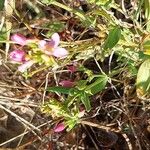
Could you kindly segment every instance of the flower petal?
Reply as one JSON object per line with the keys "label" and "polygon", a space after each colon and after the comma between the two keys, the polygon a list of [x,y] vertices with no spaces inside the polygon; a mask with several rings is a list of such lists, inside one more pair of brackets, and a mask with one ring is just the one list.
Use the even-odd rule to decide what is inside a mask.
{"label": "flower petal", "polygon": [[59,84],[64,87],[73,87],[75,85],[74,82],[68,80],[64,80],[59,83]]}
{"label": "flower petal", "polygon": [[43,53],[45,53],[47,55],[52,55],[52,51],[54,43],[55,42],[51,43],[53,42],[51,41],[40,40],[39,43],[39,47]]}
{"label": "flower petal", "polygon": [[60,42],[60,37],[58,33],[54,33],[51,38],[54,43],[53,44],[54,49],[55,48],[58,47],[58,46]]}
{"label": "flower petal", "polygon": [[41,49],[45,49],[47,42],[44,40],[40,40],[38,44],[39,48]]}
{"label": "flower petal", "polygon": [[25,45],[27,40],[26,37],[21,34],[17,33],[18,34],[14,34],[11,36],[11,40],[15,42],[20,45],[24,46]]}
{"label": "flower petal", "polygon": [[54,127],[54,132],[60,132],[64,130],[65,128],[65,126],[63,122],[58,124]]}
{"label": "flower petal", "polygon": [[21,50],[15,50],[11,52],[9,56],[11,60],[17,62],[21,62],[25,61],[25,55],[26,55],[25,51]]}
{"label": "flower petal", "polygon": [[34,64],[34,61],[30,60],[31,61],[28,61],[18,67],[18,71],[23,72],[24,72]]}
{"label": "flower petal", "polygon": [[68,53],[68,51],[64,48],[56,47],[58,48],[55,48],[52,55],[56,57],[63,58],[67,57]]}

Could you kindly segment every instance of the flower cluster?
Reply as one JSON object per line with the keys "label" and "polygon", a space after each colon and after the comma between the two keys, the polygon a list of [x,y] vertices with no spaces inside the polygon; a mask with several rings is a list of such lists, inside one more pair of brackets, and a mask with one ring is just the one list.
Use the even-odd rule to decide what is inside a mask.
{"label": "flower cluster", "polygon": [[60,37],[58,33],[54,33],[51,38],[52,39],[44,40],[32,39],[28,39],[24,36],[21,34],[15,34],[11,36],[11,40],[17,44],[21,46],[19,47],[21,48],[13,50],[10,54],[10,59],[12,62],[21,64],[18,68],[18,69],[20,72],[24,72],[29,68],[35,63],[38,63],[45,62],[45,64],[51,64],[46,62],[51,62],[51,59],[54,57],[62,59],[66,57],[68,55],[68,51],[64,48],[59,47],[60,39]]}

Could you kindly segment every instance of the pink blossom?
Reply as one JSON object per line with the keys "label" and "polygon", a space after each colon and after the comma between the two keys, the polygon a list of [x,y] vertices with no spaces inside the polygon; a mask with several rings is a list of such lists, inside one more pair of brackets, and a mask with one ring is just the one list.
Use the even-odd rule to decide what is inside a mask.
{"label": "pink blossom", "polygon": [[60,85],[64,87],[73,87],[74,86],[74,82],[68,80],[64,80],[58,83],[60,84]]}
{"label": "pink blossom", "polygon": [[26,37],[21,34],[17,33],[18,34],[14,34],[11,36],[11,40],[14,42],[15,42],[20,45],[24,46],[25,45],[27,40]]}
{"label": "pink blossom", "polygon": [[60,58],[64,58],[68,55],[68,51],[64,48],[63,48],[58,47],[54,49],[53,52],[53,56]]}
{"label": "pink blossom", "polygon": [[63,122],[58,124],[54,127],[54,132],[60,132],[64,130],[65,128],[65,126]]}
{"label": "pink blossom", "polygon": [[54,45],[53,44],[54,48],[58,47],[58,46],[60,42],[60,37],[58,33],[54,33],[51,38],[52,41]]}
{"label": "pink blossom", "polygon": [[22,50],[15,50],[11,52],[9,56],[11,60],[17,62],[21,62],[25,61],[25,57],[26,53]]}
{"label": "pink blossom", "polygon": [[23,63],[23,64],[18,67],[18,71],[23,72],[24,72],[34,64],[34,61],[30,60]]}
{"label": "pink blossom", "polygon": [[64,58],[68,55],[68,51],[64,48],[62,48],[58,46],[60,42],[60,37],[58,33],[54,33],[49,41],[47,41],[43,40],[39,41],[39,47],[41,50],[42,51],[46,54],[48,55],[52,55],[59,58]]}

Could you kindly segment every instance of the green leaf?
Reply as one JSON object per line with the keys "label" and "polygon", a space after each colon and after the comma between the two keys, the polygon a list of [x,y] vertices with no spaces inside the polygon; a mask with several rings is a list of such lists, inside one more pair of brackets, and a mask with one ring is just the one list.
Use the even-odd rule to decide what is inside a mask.
{"label": "green leaf", "polygon": [[72,88],[67,88],[58,86],[56,87],[49,87],[48,86],[47,91],[52,92],[56,92],[64,94],[69,94],[69,93],[71,89]]}
{"label": "green leaf", "polygon": [[81,100],[84,105],[86,109],[87,112],[88,110],[88,113],[91,109],[91,106],[89,97],[87,93],[83,92],[82,92],[80,96]]}
{"label": "green leaf", "polygon": [[41,0],[41,2],[47,5],[49,5],[55,0]]}
{"label": "green leaf", "polygon": [[146,25],[146,29],[149,33],[150,31],[150,21],[149,23],[150,17],[150,1],[148,0],[144,0],[144,5],[145,13],[146,23],[147,21]]}
{"label": "green leaf", "polygon": [[144,42],[143,45],[143,49],[146,50],[150,50],[150,40],[148,40]]}
{"label": "green leaf", "polygon": [[94,11],[93,9],[93,14],[96,15],[101,16],[113,23],[115,23],[111,15],[109,14],[108,13],[106,10],[100,9],[95,9]]}
{"label": "green leaf", "polygon": [[85,80],[79,80],[76,84],[77,89],[82,90],[86,88],[87,81]]}
{"label": "green leaf", "polygon": [[144,96],[150,93],[150,59],[148,59],[144,61],[141,65],[138,71],[137,78],[137,83],[136,81],[137,87],[137,94],[140,96]]}
{"label": "green leaf", "polygon": [[118,27],[116,27],[111,30],[110,31],[108,36],[104,44],[104,49],[108,49],[109,48],[110,49],[114,47],[118,42],[121,36],[121,29]]}
{"label": "green leaf", "polygon": [[49,30],[46,34],[45,36],[48,38],[50,38],[52,35],[53,34],[56,32],[60,32],[64,30],[65,26],[64,23],[57,21],[53,21],[55,22],[49,22],[46,24],[47,23],[43,24],[43,28],[49,28]]}
{"label": "green leaf", "polygon": [[143,48],[145,56],[146,55],[150,55],[150,40],[146,40],[143,44]]}
{"label": "green leaf", "polygon": [[77,121],[75,120],[67,120],[66,123],[67,127],[68,125],[67,131],[69,131],[74,128],[74,127],[77,123]]}
{"label": "green leaf", "polygon": [[130,77],[137,75],[137,69],[134,65],[134,64],[129,63],[127,67],[128,69],[129,74],[128,72],[129,76],[130,74]]}
{"label": "green leaf", "polygon": [[96,0],[96,4],[99,5],[104,5],[110,1],[111,0]]}
{"label": "green leaf", "polygon": [[51,4],[55,6],[59,7],[66,10],[67,11],[74,14],[79,17],[81,21],[86,23],[88,25],[92,25],[93,23],[93,21],[89,18],[91,17],[86,16],[85,12],[81,10],[77,9],[73,9],[70,7],[66,5],[64,5],[64,4],[54,0],[50,0],[50,3],[48,4]]}
{"label": "green leaf", "polygon": [[0,3],[0,11],[2,11],[4,7],[4,0],[1,0]]}
{"label": "green leaf", "polygon": [[86,87],[85,91],[90,91],[88,92],[92,94],[92,95],[97,93],[103,90],[105,87],[108,80],[108,77],[105,75],[101,75],[95,82],[91,84]]}

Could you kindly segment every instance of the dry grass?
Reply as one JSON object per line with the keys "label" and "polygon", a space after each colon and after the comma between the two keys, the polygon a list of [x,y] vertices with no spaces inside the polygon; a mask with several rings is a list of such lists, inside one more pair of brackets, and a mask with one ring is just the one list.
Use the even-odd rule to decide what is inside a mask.
{"label": "dry grass", "polygon": [[[45,5],[39,1],[32,1],[24,0],[20,1],[10,0],[5,0],[5,4],[0,16],[1,17],[0,28],[1,33],[0,38],[1,43],[0,46],[0,145],[1,149],[12,149],[19,150],[28,149],[49,150],[56,149],[60,150],[67,149],[89,149],[103,150],[112,149],[133,150],[137,149],[142,150],[150,150],[150,120],[149,101],[144,101],[137,96],[135,84],[136,76],[128,76],[129,74],[127,67],[129,61],[127,59],[123,61],[118,59],[122,55],[116,56],[115,51],[98,53],[100,44],[105,40],[109,30],[105,27],[106,33],[103,32],[103,28],[107,23],[101,16],[97,20],[99,27],[84,27],[85,19],[90,13],[87,12],[87,16],[82,15],[77,11],[80,5],[83,9],[88,10],[96,8],[95,4],[86,5],[88,3],[77,1],[74,2],[62,0],[61,3],[65,4],[59,7],[56,4],[52,5]],[[114,68],[118,69],[112,78],[110,78],[104,90],[90,97],[91,104],[92,108],[90,112],[86,112],[84,116],[70,132],[64,131],[60,133],[54,133],[53,128],[55,124],[59,122],[63,118],[52,118],[50,114],[45,114],[41,112],[41,106],[51,98],[55,98],[59,101],[64,101],[64,96],[59,93],[54,94],[46,91],[47,87],[55,86],[59,85],[59,81],[66,79],[71,79],[75,81],[87,79],[87,73],[80,71],[73,73],[67,72],[66,65],[73,63],[78,66],[82,65],[97,75],[104,72],[109,74]],[[31,70],[32,76],[26,79],[22,74],[17,71],[16,65],[11,63],[9,59],[9,51],[15,47],[9,41],[10,35],[17,32],[21,33],[29,37],[36,37],[40,39],[47,37],[52,33],[58,31],[60,34],[63,46],[68,48],[70,54],[68,58],[62,62],[57,70],[46,67],[41,68],[36,64]],[[131,8],[131,14],[134,7],[138,7],[135,1],[133,6],[127,9],[125,5],[131,5],[130,2],[126,2],[122,1],[121,9],[125,16],[123,16],[115,10],[114,14],[123,21],[125,25],[132,26],[135,30],[140,23],[135,24],[126,18]],[[134,68],[138,68],[140,63],[138,62]],[[136,32],[144,30],[139,27]],[[51,26],[56,22],[60,24]],[[4,36],[5,42],[2,41]],[[69,12],[65,10],[69,8]],[[65,6],[68,8],[62,9]]]}

